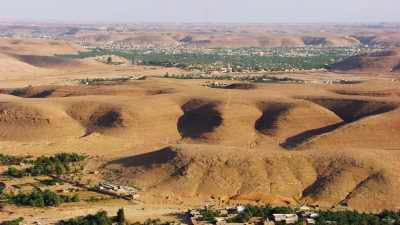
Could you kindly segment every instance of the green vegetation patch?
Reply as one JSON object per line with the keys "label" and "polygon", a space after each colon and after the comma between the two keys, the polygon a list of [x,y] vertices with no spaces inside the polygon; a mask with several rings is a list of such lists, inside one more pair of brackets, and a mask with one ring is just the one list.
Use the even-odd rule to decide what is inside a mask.
{"label": "green vegetation patch", "polygon": [[319,216],[316,220],[316,225],[326,225],[334,223],[334,224],[347,225],[353,225],[357,224],[364,225],[400,225],[400,212],[384,211],[378,214],[368,213],[360,213],[356,211],[339,211],[335,212],[331,211],[326,211],[324,212],[319,212]]}
{"label": "green vegetation patch", "polygon": [[202,221],[206,221],[210,223],[216,223],[216,217],[220,217],[221,216],[219,212],[215,210],[209,209],[203,209],[199,211],[200,215],[201,215],[200,220]]}
{"label": "green vegetation patch", "polygon": [[116,216],[112,217],[108,216],[107,212],[103,211],[99,212],[95,214],[91,214],[84,216],[75,218],[68,220],[63,220],[57,223],[57,225],[108,225],[117,224],[119,225],[126,224],[124,211],[123,209],[119,209]]}
{"label": "green vegetation patch", "polygon": [[24,220],[24,218],[20,217],[19,218],[12,220],[5,221],[0,223],[0,225],[18,225],[22,224],[22,223]]}
{"label": "green vegetation patch", "polygon": [[8,201],[13,204],[20,206],[43,207],[51,207],[58,206],[63,203],[75,202],[79,202],[80,200],[78,195],[69,196],[63,195],[59,195],[49,190],[42,191],[40,190],[35,190],[30,193],[21,193],[14,195],[12,195],[8,196]]}
{"label": "green vegetation patch", "polygon": [[76,164],[85,160],[88,156],[81,155],[74,153],[61,153],[53,156],[47,157],[49,156],[43,156],[39,157],[34,160],[27,161],[31,166],[27,168],[23,169],[18,169],[15,167],[11,166],[8,168],[7,175],[14,177],[19,178],[26,176],[56,175],[59,176],[65,174],[72,173],[70,172],[75,172],[82,169],[82,167]]}
{"label": "green vegetation patch", "polygon": [[18,165],[24,162],[25,161],[26,157],[15,156],[11,155],[0,154],[0,165]]}
{"label": "green vegetation patch", "polygon": [[40,183],[47,186],[52,186],[60,184],[59,185],[65,184],[64,183],[64,181],[56,178],[52,178],[50,179],[40,180]]}
{"label": "green vegetation patch", "polygon": [[[159,49],[155,48],[126,50],[94,48],[89,51],[73,55],[65,55],[62,57],[84,59],[85,58],[112,55],[122,57],[133,63],[138,62],[144,65],[172,67],[176,67],[184,69],[192,69],[206,71],[218,69],[229,66],[233,72],[242,72],[247,70],[254,71],[260,71],[264,70],[273,71],[282,71],[290,69],[301,69],[305,70],[316,69],[324,69],[329,65],[351,56],[365,52],[376,51],[372,48],[356,47],[277,47],[275,48],[215,48],[199,50],[191,49]],[[112,61],[107,60],[108,65],[112,63]]]}
{"label": "green vegetation patch", "polygon": [[[317,212],[319,216],[315,219],[317,225],[326,225],[330,224],[343,225],[400,225],[400,211],[396,212],[392,211],[383,211],[377,214],[373,213],[367,213],[345,210],[347,211],[319,211]],[[229,223],[244,223],[248,222],[251,218],[256,217],[261,217],[265,219],[273,220],[273,214],[298,214],[300,218],[297,224],[303,224],[304,222],[300,212],[292,208],[286,207],[279,207],[263,206],[261,207],[248,205],[243,212],[240,213],[236,216],[228,220]]]}
{"label": "green vegetation patch", "polygon": [[275,207],[267,206],[261,207],[249,205],[247,205],[244,211],[236,216],[228,220],[228,222],[233,223],[244,223],[248,222],[251,218],[256,217],[263,217],[261,218],[272,220],[273,218],[273,214],[290,214],[295,213],[295,210],[291,208],[287,207]]}
{"label": "green vegetation patch", "polygon": [[91,214],[67,220],[62,220],[57,223],[57,225],[170,225],[173,223],[167,222],[164,223],[160,221],[162,220],[156,219],[148,219],[143,223],[138,222],[132,223],[130,223],[126,220],[124,210],[123,208],[119,209],[116,216],[108,216],[107,212],[105,211],[101,211],[95,214]]}

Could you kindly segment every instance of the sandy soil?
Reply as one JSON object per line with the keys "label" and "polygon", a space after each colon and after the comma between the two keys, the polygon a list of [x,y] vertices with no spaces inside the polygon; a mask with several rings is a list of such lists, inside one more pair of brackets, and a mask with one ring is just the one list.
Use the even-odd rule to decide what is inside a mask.
{"label": "sandy soil", "polygon": [[[257,84],[251,89],[213,89],[204,86],[206,80],[179,80],[150,77],[168,72],[181,72],[175,69],[107,66],[92,62],[80,64],[77,68],[66,69],[62,67],[38,69],[37,74],[9,71],[0,76],[0,139],[1,153],[22,155],[31,154],[35,156],[60,152],[78,152],[92,156],[92,169],[100,170],[100,178],[126,184],[133,183],[144,189],[141,199],[142,203],[135,205],[125,202],[66,205],[60,208],[42,209],[18,208],[6,205],[0,213],[1,220],[24,215],[28,221],[41,220],[46,224],[60,218],[67,218],[103,209],[112,212],[123,206],[127,211],[128,218],[139,220],[149,217],[173,218],[167,215],[177,211],[180,205],[200,205],[207,201],[229,204],[246,201],[280,204],[315,204],[330,206],[344,203],[353,208],[363,210],[388,208],[395,209],[399,207],[400,197],[397,190],[400,183],[399,171],[400,147],[400,96],[399,81],[390,76],[360,75],[325,73],[295,74],[291,76],[315,80],[348,78],[359,79],[363,83],[347,85],[330,85],[313,83],[301,84]],[[71,79],[105,76],[142,74],[150,76],[146,80],[132,81],[117,85],[72,85]],[[16,58],[4,53],[8,60],[15,62]],[[33,85],[27,89],[15,89],[28,86]]]}

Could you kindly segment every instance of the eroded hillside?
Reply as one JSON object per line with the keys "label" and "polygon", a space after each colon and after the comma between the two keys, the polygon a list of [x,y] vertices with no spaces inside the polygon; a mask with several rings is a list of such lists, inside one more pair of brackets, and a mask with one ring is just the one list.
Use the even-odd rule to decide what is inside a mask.
{"label": "eroded hillside", "polygon": [[132,81],[117,85],[38,86],[1,90],[0,100],[0,148],[4,152],[39,155],[61,151],[75,151],[103,157],[102,177],[124,183],[134,183],[145,190],[144,201],[153,202],[199,202],[212,198],[222,201],[258,201],[277,204],[293,204],[306,203],[326,206],[345,204],[356,209],[397,208],[400,196],[396,191],[400,181],[399,175],[400,119],[397,82],[374,81],[353,85],[256,84],[253,89],[214,89],[203,86],[201,80],[174,80],[158,78],[149,78],[142,81]]}

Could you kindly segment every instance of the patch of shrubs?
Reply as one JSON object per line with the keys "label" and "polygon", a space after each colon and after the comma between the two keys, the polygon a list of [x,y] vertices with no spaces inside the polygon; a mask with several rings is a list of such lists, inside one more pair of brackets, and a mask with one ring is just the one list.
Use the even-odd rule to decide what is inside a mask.
{"label": "patch of shrubs", "polygon": [[216,223],[217,221],[216,222],[216,217],[220,217],[220,216],[219,212],[211,209],[203,209],[199,211],[201,216],[201,221],[206,221],[210,223]]}
{"label": "patch of shrubs", "polygon": [[61,153],[53,156],[47,157],[49,156],[43,156],[39,157],[34,160],[26,161],[33,166],[23,169],[19,170],[12,166],[8,168],[7,175],[18,178],[25,176],[55,175],[59,176],[61,175],[70,173],[73,170],[77,170],[76,164],[84,160],[88,157],[74,153]]}
{"label": "patch of shrubs", "polygon": [[15,204],[19,206],[43,207],[49,207],[58,206],[63,203],[75,202],[79,202],[80,200],[78,195],[69,196],[61,195],[56,194],[56,193],[49,190],[42,191],[40,190],[35,190],[30,193],[22,193],[15,195],[8,196],[8,199],[10,203]]}
{"label": "patch of shrubs", "polygon": [[0,225],[20,225],[24,220],[24,218],[20,217],[19,218],[12,220],[1,222]]}
{"label": "patch of shrubs", "polygon": [[173,224],[174,223],[168,222],[163,222],[165,223],[161,222],[161,220],[159,219],[148,219],[142,224],[140,222],[136,222],[130,225],[169,225]]}
{"label": "patch of shrubs", "polygon": [[40,183],[47,186],[53,186],[59,184],[61,185],[64,184],[64,181],[61,180],[56,178],[52,178],[52,179],[41,180]]}
{"label": "patch of shrubs", "polygon": [[109,217],[107,213],[108,212],[102,211],[97,213],[93,215],[89,215],[72,219],[64,221],[64,220],[61,221],[56,224],[59,225],[114,225],[112,224],[124,225],[126,224],[124,211],[123,209],[119,209],[117,213],[117,216],[113,217]]}
{"label": "patch of shrubs", "polygon": [[400,212],[384,211],[378,214],[368,213],[360,213],[356,211],[340,211],[336,212],[328,211],[323,212],[319,212],[320,216],[316,220],[316,225],[325,225],[332,224],[333,220],[336,224],[345,225],[350,225],[357,224],[364,225],[362,224],[371,225],[400,225]]}
{"label": "patch of shrubs", "polygon": [[18,170],[17,168],[13,167],[9,167],[6,173],[7,173],[8,176],[11,176],[16,178],[20,178],[24,176],[24,174],[22,170]]}
{"label": "patch of shrubs", "polygon": [[[388,211],[383,211],[377,214],[371,213],[363,213],[355,211],[318,211],[319,216],[316,219],[316,225],[330,225],[334,224],[341,225],[400,225],[400,212]],[[232,218],[227,220],[230,223],[244,223],[248,222],[251,218],[256,217],[261,217],[272,220],[273,218],[273,214],[289,214],[296,213],[296,210],[288,207],[277,207],[265,206],[261,207],[248,205],[243,212]],[[303,221],[299,220],[297,224],[303,224]]]}
{"label": "patch of shrubs", "polygon": [[127,222],[126,218],[125,217],[124,209],[120,208],[122,209],[119,209],[116,216],[112,217],[113,216],[108,216],[107,212],[103,211],[101,211],[95,214],[91,214],[67,220],[61,220],[61,221],[56,224],[58,225],[169,225],[173,224],[169,222],[164,223],[160,221],[162,220],[156,219],[148,219],[143,223],[138,222],[132,223]]}
{"label": "patch of shrubs", "polygon": [[107,212],[103,211],[102,211],[93,215],[89,215],[68,220],[65,221],[63,220],[57,223],[57,225],[112,225],[113,221],[109,216],[108,218]]}
{"label": "patch of shrubs", "polygon": [[291,208],[287,207],[272,207],[267,205],[267,206],[260,207],[249,205],[247,205],[244,211],[236,216],[228,220],[228,222],[235,223],[245,223],[249,221],[252,217],[263,217],[263,218],[272,220],[273,218],[273,214],[288,214],[296,212]]}
{"label": "patch of shrubs", "polygon": [[27,158],[23,157],[10,155],[0,154],[0,165],[17,165],[23,162]]}

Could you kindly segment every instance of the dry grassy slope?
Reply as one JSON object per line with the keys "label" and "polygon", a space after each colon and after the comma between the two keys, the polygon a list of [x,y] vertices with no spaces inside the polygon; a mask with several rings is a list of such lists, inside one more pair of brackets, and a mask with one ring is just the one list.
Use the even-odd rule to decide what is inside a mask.
{"label": "dry grassy slope", "polygon": [[359,40],[353,37],[342,35],[335,35],[329,34],[321,35],[319,34],[315,35],[311,34],[307,35],[289,34],[279,35],[267,32],[234,33],[219,33],[214,32],[211,34],[207,32],[153,32],[117,33],[110,32],[107,34],[85,33],[76,35],[77,39],[92,43],[103,43],[111,41],[118,43],[122,43],[126,45],[139,46],[149,45],[164,46],[174,46],[179,44],[183,44],[195,46],[198,45],[210,47],[270,47],[293,46],[303,46],[307,45],[324,46],[353,46],[361,43]]}
{"label": "dry grassy slope", "polygon": [[46,72],[44,69],[38,68],[25,62],[18,60],[14,57],[6,54],[0,53],[0,73],[3,77],[5,73],[10,74],[20,73],[18,74],[26,73],[37,73],[35,74]]}
{"label": "dry grassy slope", "polygon": [[[259,88],[255,90],[215,90],[204,88],[187,86],[182,88],[163,82],[157,85],[147,85],[153,81],[143,81],[119,86],[75,87],[52,86],[44,87],[35,87],[13,90],[2,90],[2,93],[14,94],[28,99],[19,99],[19,104],[30,103],[50,105],[54,104],[63,105],[64,109],[60,109],[75,121],[77,121],[90,133],[95,132],[118,136],[122,133],[126,134],[135,133],[136,129],[157,129],[157,127],[147,127],[141,124],[165,114],[171,127],[175,131],[173,136],[164,135],[166,139],[177,140],[177,132],[185,143],[210,143],[251,148],[266,146],[280,147],[277,145],[299,134],[306,133],[307,139],[301,140],[307,143],[328,138],[333,142],[337,141],[336,136],[345,135],[348,129],[378,124],[382,124],[382,134],[377,133],[378,137],[368,142],[380,147],[392,147],[398,144],[397,139],[390,138],[394,135],[385,135],[388,129],[394,130],[398,129],[396,123],[388,123],[379,122],[380,118],[384,121],[397,121],[398,111],[389,112],[397,107],[398,103],[373,100],[373,97],[350,96],[330,97],[325,100],[319,96],[301,97],[310,100],[295,99],[288,97],[280,97],[271,95],[279,86],[271,88]],[[352,135],[346,138],[338,138],[343,142],[351,137],[361,139],[366,132],[361,128],[356,132],[363,135]],[[337,124],[341,125],[320,133],[309,132],[315,129],[333,126]],[[310,94],[306,87],[295,87],[292,92],[298,94],[302,92]],[[358,146],[362,141],[348,141],[345,145]],[[153,107],[163,105],[163,110]],[[385,142],[378,142],[382,137]],[[259,94],[267,96],[262,98]],[[202,96],[214,96],[206,98]],[[159,136],[163,136],[162,131]]]}
{"label": "dry grassy slope", "polygon": [[[235,200],[259,200],[276,203],[294,203],[302,201],[324,205],[330,205],[345,201],[352,207],[361,209],[380,207],[395,208],[400,197],[395,189],[399,182],[397,175],[399,151],[392,148],[400,146],[399,125],[398,97],[374,97],[358,95],[338,95],[335,90],[385,91],[395,88],[396,84],[359,84],[347,89],[341,86],[275,85],[257,85],[257,89],[245,90],[227,90],[206,88],[199,85],[204,81],[156,79],[151,78],[145,81],[129,82],[123,85],[90,87],[82,86],[59,86],[33,87],[19,92],[21,97],[0,94],[0,147],[3,152],[42,154],[58,151],[73,151],[104,156],[109,159],[116,159],[103,169],[111,178],[127,182],[134,182],[148,190],[143,199],[152,196],[163,202],[166,196],[200,202],[212,196]],[[312,134],[299,145],[289,150],[282,148],[280,144],[299,134]],[[342,123],[347,122],[341,126],[323,133],[314,133],[318,129]],[[5,93],[13,93],[13,90],[6,90]],[[177,146],[164,149],[165,146]]]}
{"label": "dry grassy slope", "polygon": [[15,59],[27,64],[31,65],[35,67],[44,68],[67,68],[80,67],[85,66],[83,62],[88,62],[83,60],[66,59],[61,57],[54,56],[50,56],[28,55],[14,55]]}
{"label": "dry grassy slope", "polygon": [[[84,136],[96,133],[108,136],[127,137],[138,139],[134,142],[152,141],[155,137],[159,142],[172,137],[177,140],[176,120],[180,115],[181,111],[177,105],[171,104],[167,99],[164,103],[159,103],[155,100],[150,99],[144,104],[140,104],[140,100],[134,101],[128,98],[114,98],[110,96],[94,97],[89,96],[84,98],[80,97],[64,99],[55,99],[51,101],[47,101],[47,99],[33,99],[27,100],[15,99],[0,103],[2,109],[0,119],[3,124],[1,139],[11,141],[20,140],[31,141],[38,140],[46,140],[49,134],[57,137],[70,136],[78,138]],[[23,129],[27,128],[24,133],[16,132],[6,132],[14,126],[15,129]],[[159,111],[154,108],[155,104],[167,111]]]}
{"label": "dry grassy slope", "polygon": [[303,101],[286,100],[286,101],[276,99],[276,100],[270,100],[266,102],[262,101],[258,103],[260,109],[262,114],[254,124],[258,134],[258,140],[255,142],[261,144],[268,140],[272,140],[276,143],[282,143],[284,140],[297,134],[303,132],[313,129],[317,127],[322,127],[337,123],[340,121],[337,115],[331,111],[318,105]]}
{"label": "dry grassy slope", "polygon": [[0,38],[0,52],[11,54],[29,55],[50,56],[61,54],[71,54],[75,53],[79,51],[83,51],[84,50],[71,44],[72,43],[61,41],[35,40],[29,39],[18,39],[4,38]]}
{"label": "dry grassy slope", "polygon": [[271,34],[259,33],[261,34],[253,34],[241,35],[237,34],[213,35],[211,36],[207,35],[203,35],[189,34],[184,38],[181,39],[187,44],[198,45],[203,45],[213,47],[250,47],[248,46],[257,47],[270,47],[293,46],[318,45],[325,46],[351,46],[356,45],[360,43],[357,39],[351,37],[341,36],[328,36],[324,37],[320,36],[310,36],[288,35],[279,35],[279,36]]}
{"label": "dry grassy slope", "polygon": [[62,72],[73,70],[91,69],[105,67],[93,61],[87,60],[79,60],[65,59],[54,55],[60,54],[73,54],[84,50],[67,42],[59,41],[38,40],[26,39],[18,39],[0,38],[0,71],[2,79],[14,79],[20,77],[49,75],[49,74]]}
{"label": "dry grassy slope", "polygon": [[396,73],[400,72],[400,50],[396,48],[396,50],[365,54],[350,57],[340,62],[330,65],[330,70],[334,71],[351,72],[377,73],[392,73],[392,72]]}
{"label": "dry grassy slope", "polygon": [[16,101],[4,102],[0,102],[0,122],[1,126],[0,131],[0,140],[32,141],[41,140],[49,140],[71,136],[75,136],[79,135],[81,129],[78,123],[72,119],[61,109],[54,104],[43,102],[40,103],[15,100]]}
{"label": "dry grassy slope", "polygon": [[76,60],[78,59],[66,59],[61,57],[57,57],[56,54],[71,54],[84,50],[67,42],[59,41],[20,39],[16,39],[0,38],[0,85],[2,88],[13,87],[21,87],[31,85],[65,84],[65,80],[76,79],[80,79],[94,77],[111,77],[131,74],[150,75],[159,75],[167,73],[171,73],[178,74],[184,72],[176,68],[170,68],[143,66],[131,66],[127,65],[117,66],[107,65],[92,59]]}
{"label": "dry grassy slope", "polygon": [[398,132],[400,128],[400,110],[395,110],[397,111],[390,112],[383,115],[378,115],[363,119],[359,121],[344,126],[326,135],[323,135],[311,141],[307,147],[320,148],[326,149],[331,147],[334,142],[337,147],[345,147],[350,145],[355,147],[364,148],[368,148],[374,145],[374,148],[393,149],[399,150],[399,144],[397,140],[400,140],[400,133]]}
{"label": "dry grassy slope", "polygon": [[385,98],[389,99],[400,96],[400,88],[396,82],[382,81],[378,79],[374,79],[366,82],[349,86],[338,86],[327,89],[331,92],[339,95],[340,96],[345,96],[356,97],[358,96],[373,97],[378,100],[381,98],[385,99]]}
{"label": "dry grassy slope", "polygon": [[368,41],[364,44],[372,45],[376,45],[392,47],[400,47],[400,36],[397,32],[391,33],[393,32],[387,32],[385,33],[380,34],[373,36],[369,36],[366,40]]}
{"label": "dry grassy slope", "polygon": [[127,33],[116,32],[116,33],[109,32],[106,34],[90,33],[78,34],[75,38],[79,40],[91,43],[102,43],[112,41],[119,43],[135,45],[174,45],[178,44],[177,40],[168,34],[160,33],[147,33],[143,32]]}
{"label": "dry grassy slope", "polygon": [[376,162],[375,155],[370,152],[353,151],[354,154],[349,154],[345,151],[317,152],[275,152],[259,150],[249,151],[245,149],[206,145],[180,145],[141,155],[110,162],[109,168],[123,168],[118,180],[124,182],[134,181],[148,192],[171,197],[201,199],[207,199],[211,196],[219,197],[228,200],[249,199],[277,203],[290,203],[297,204],[301,203],[316,204],[323,206],[329,206],[344,202],[353,208],[361,209],[394,208],[398,207],[399,196],[394,187],[399,183],[399,177],[392,172],[390,166],[395,167],[399,166],[397,160],[400,154],[389,152],[385,153],[395,158],[384,163]]}

